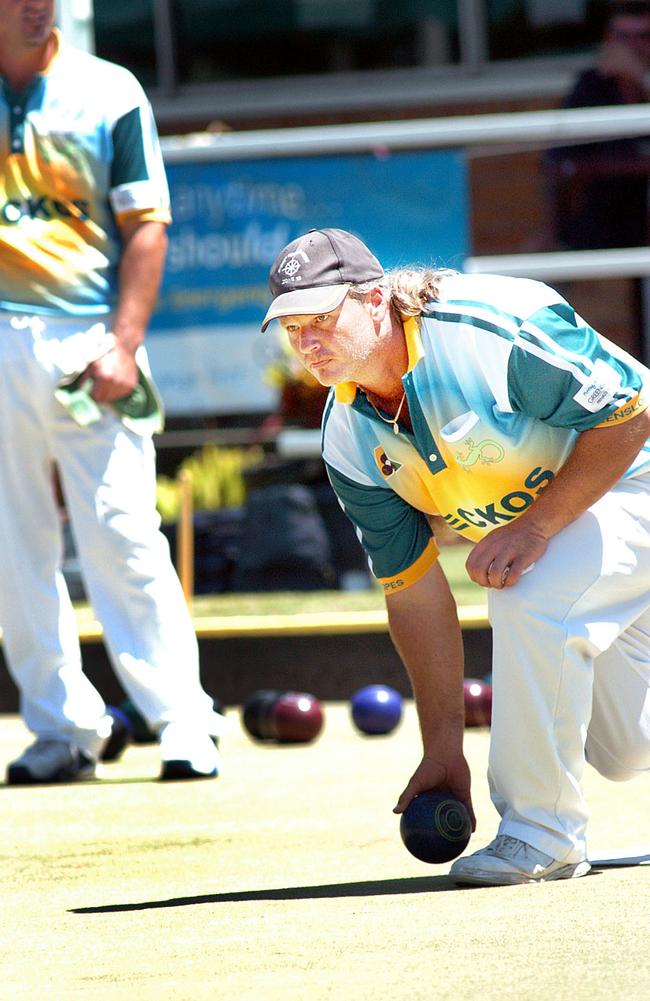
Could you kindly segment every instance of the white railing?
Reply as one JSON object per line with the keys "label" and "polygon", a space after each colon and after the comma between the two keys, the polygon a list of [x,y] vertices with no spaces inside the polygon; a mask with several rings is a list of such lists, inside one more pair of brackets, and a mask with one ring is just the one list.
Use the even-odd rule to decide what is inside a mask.
{"label": "white railing", "polygon": [[589,280],[606,278],[650,276],[650,248],[640,247],[636,248],[494,255],[468,257],[465,261],[464,270],[469,272],[499,274],[537,279],[543,281]]}
{"label": "white railing", "polygon": [[169,162],[274,158],[293,155],[316,155],[338,153],[372,152],[383,149],[424,149],[465,146],[471,156],[473,147],[481,146],[481,155],[511,142],[534,148],[650,134],[650,106],[641,104],[616,107],[547,110],[351,124],[218,133],[199,133],[162,138],[164,158]]}

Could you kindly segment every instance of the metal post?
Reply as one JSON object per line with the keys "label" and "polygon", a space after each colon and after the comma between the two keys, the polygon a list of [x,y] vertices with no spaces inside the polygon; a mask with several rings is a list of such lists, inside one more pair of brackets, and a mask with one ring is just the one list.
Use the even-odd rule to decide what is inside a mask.
{"label": "metal post", "polygon": [[177,87],[175,40],[175,32],[172,8],[172,0],[154,0],[153,7],[155,48],[156,54],[158,86],[161,92],[167,95],[173,94]]}
{"label": "metal post", "polygon": [[484,71],[489,58],[488,33],[488,24],[485,0],[458,0],[459,38],[461,66],[470,74],[477,75]]}
{"label": "metal post", "polygon": [[188,470],[180,470],[177,479],[181,501],[180,506],[179,519],[177,525],[177,545],[176,549],[178,574],[186,601],[190,605],[194,591],[194,541],[192,478]]}
{"label": "metal post", "polygon": [[645,365],[650,367],[650,279],[646,276],[641,278],[641,332],[640,359]]}

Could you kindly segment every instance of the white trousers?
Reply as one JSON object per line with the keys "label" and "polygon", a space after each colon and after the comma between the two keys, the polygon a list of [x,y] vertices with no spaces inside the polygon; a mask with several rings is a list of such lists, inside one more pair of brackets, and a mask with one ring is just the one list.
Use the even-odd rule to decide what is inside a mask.
{"label": "white trousers", "polygon": [[123,687],[153,729],[167,722],[182,722],[211,733],[218,732],[220,718],[213,711],[212,700],[200,685],[196,635],[155,509],[155,456],[152,440],[127,430],[109,407],[97,424],[81,429],[54,398],[53,391],[60,378],[73,368],[78,345],[83,354],[83,336],[77,334],[95,321],[84,317],[76,321],[0,314],[0,619],[5,657],[20,694],[22,717],[36,736],[67,739],[95,755],[111,728],[102,698],[83,673],[76,620],[61,571],[62,555],[61,525],[53,492],[52,462],[58,466],[88,594],[100,622],[111,661]]}
{"label": "white trousers", "polygon": [[489,592],[489,608],[493,634],[493,708],[489,776],[492,799],[502,818],[498,832],[518,837],[559,860],[575,861],[585,856],[588,809],[580,787],[585,760],[611,780],[627,780],[650,768],[650,472],[622,482],[552,540],[545,554],[512,588]]}

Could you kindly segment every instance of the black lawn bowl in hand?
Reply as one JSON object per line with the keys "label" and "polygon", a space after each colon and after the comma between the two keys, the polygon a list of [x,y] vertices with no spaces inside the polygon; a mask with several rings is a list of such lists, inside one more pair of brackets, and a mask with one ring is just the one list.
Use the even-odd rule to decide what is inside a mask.
{"label": "black lawn bowl in hand", "polygon": [[114,706],[106,705],[106,713],[112,717],[112,728],[110,736],[100,756],[102,761],[109,762],[117,760],[122,754],[127,746],[133,741],[133,733],[130,719],[123,710]]}
{"label": "black lawn bowl in hand", "polygon": [[432,864],[438,864],[450,861],[462,853],[468,844],[471,834],[471,822],[469,814],[464,804],[448,792],[437,790],[430,790],[422,793],[412,800],[400,819],[400,834],[403,842],[410,853],[421,861]]}

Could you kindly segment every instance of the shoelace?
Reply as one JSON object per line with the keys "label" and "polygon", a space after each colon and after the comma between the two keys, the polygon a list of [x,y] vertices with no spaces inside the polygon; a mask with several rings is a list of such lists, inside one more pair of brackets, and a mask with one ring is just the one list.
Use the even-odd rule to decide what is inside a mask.
{"label": "shoelace", "polygon": [[522,856],[527,860],[535,862],[539,861],[543,864],[549,864],[554,860],[549,856],[519,839],[512,836],[504,835],[499,835],[488,849],[490,853],[498,856],[512,859]]}

